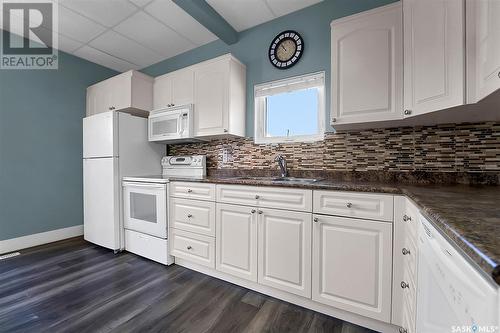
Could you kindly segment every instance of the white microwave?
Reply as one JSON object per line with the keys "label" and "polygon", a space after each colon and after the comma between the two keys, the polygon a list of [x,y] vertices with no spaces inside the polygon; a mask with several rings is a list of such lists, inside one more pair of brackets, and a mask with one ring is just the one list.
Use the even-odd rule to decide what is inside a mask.
{"label": "white microwave", "polygon": [[169,143],[194,141],[193,108],[193,104],[183,105],[184,106],[173,107],[151,111],[148,120],[148,135],[149,141]]}

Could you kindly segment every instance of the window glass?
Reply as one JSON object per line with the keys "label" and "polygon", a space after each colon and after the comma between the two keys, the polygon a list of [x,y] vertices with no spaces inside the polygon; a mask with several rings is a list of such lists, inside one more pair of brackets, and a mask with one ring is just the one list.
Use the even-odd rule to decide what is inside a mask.
{"label": "window glass", "polygon": [[318,88],[306,89],[278,94],[266,97],[266,136],[271,137],[306,135],[311,135],[318,134]]}

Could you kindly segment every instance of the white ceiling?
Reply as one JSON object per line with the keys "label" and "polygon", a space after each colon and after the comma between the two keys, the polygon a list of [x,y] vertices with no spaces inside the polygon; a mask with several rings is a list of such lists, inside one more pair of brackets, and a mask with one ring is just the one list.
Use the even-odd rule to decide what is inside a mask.
{"label": "white ceiling", "polygon": [[205,0],[212,7],[238,32],[252,27],[279,17],[315,4],[323,0]]}
{"label": "white ceiling", "polygon": [[[131,69],[140,69],[160,61],[174,56],[215,40],[218,38],[170,0],[59,0],[59,30],[58,49],[121,72]],[[207,0],[207,2],[237,30],[241,31],[319,2],[323,0]]]}

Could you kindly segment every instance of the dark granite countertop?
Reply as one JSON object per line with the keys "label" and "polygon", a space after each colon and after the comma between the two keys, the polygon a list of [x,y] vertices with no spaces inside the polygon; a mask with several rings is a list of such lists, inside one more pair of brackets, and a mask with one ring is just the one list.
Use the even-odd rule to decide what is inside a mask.
{"label": "dark granite countertop", "polygon": [[311,183],[282,182],[266,179],[213,176],[197,180],[177,178],[170,178],[171,181],[177,180],[205,182],[227,184],[236,184],[258,186],[275,186],[347,191],[401,194],[406,196],[418,206],[421,212],[459,250],[488,278],[500,285],[500,186],[488,185],[411,185],[396,183],[372,182],[366,181],[326,179]]}

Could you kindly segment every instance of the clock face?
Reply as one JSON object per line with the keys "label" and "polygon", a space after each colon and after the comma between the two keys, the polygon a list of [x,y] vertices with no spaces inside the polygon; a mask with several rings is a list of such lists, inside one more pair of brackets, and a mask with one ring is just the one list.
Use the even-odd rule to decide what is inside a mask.
{"label": "clock face", "polygon": [[284,31],[275,37],[269,48],[269,59],[274,66],[280,69],[284,69],[289,68],[298,62],[302,54],[304,48],[304,44],[302,38],[297,32],[293,31]]}

